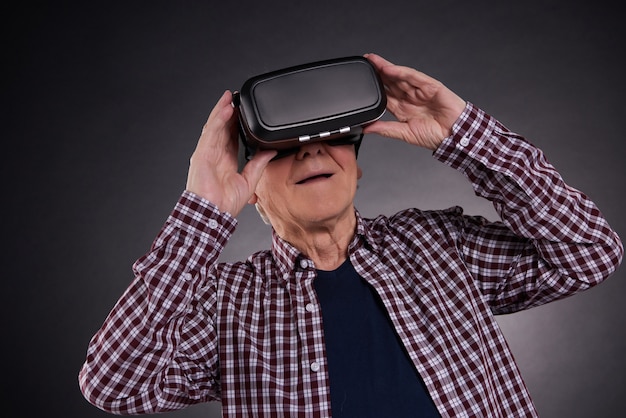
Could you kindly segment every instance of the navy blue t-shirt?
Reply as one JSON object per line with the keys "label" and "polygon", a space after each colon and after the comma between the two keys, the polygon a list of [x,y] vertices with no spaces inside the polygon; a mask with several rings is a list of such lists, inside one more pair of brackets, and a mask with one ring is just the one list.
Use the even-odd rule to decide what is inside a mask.
{"label": "navy blue t-shirt", "polygon": [[322,309],[323,327],[327,353],[333,418],[402,417],[440,417],[431,398],[398,337],[383,305],[375,291],[355,270],[347,259],[339,268],[333,271],[318,270],[318,276],[314,284]]}

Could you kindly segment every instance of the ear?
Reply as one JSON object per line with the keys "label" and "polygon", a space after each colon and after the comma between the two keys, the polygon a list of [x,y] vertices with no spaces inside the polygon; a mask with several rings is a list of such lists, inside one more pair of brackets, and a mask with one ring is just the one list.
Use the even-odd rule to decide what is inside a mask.
{"label": "ear", "polygon": [[357,179],[361,179],[361,178],[363,174],[361,167],[358,164],[357,167]]}

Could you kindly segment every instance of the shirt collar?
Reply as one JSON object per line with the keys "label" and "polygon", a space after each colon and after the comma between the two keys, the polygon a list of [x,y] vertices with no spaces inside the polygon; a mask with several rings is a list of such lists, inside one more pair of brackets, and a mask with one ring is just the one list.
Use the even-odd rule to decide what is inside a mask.
{"label": "shirt collar", "polygon": [[356,215],[357,223],[355,232],[355,236],[352,241],[349,248],[349,253],[351,254],[358,249],[365,247],[375,253],[380,254],[384,238],[383,232],[373,226],[377,224],[381,217],[374,220],[363,218],[358,211],[355,211]]}
{"label": "shirt collar", "polygon": [[[313,266],[308,257],[290,243],[279,236],[273,228],[272,230],[272,255],[275,261],[278,271],[278,278],[279,282],[286,284],[293,275],[293,272],[299,269],[305,270]],[[363,218],[357,210],[355,210],[356,220],[356,224],[355,233],[349,245],[349,255],[357,250],[365,247],[376,253],[380,252],[383,237],[378,231],[370,227],[370,221]]]}

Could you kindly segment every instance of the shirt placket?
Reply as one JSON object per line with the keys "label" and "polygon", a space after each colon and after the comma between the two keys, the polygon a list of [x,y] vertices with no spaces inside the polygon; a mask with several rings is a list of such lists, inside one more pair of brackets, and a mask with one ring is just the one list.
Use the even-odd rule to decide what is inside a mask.
{"label": "shirt placket", "polygon": [[[356,264],[357,271],[372,285],[381,298],[397,333],[420,375],[439,410],[443,410],[440,400],[436,395],[445,388],[454,388],[446,368],[441,366],[443,362],[440,354],[427,349],[428,343],[425,338],[423,330],[428,327],[427,324],[416,321],[408,324],[403,316],[402,311],[406,313],[412,310],[412,303],[397,292],[392,283],[397,280],[402,280],[393,269],[389,268],[377,258],[361,251],[355,259],[364,264]],[[412,318],[422,318],[423,316],[418,313]]]}
{"label": "shirt placket", "polygon": [[328,385],[328,375],[322,327],[321,309],[314,290],[313,283],[316,276],[315,269],[313,262],[305,258],[301,258],[296,263],[294,275],[294,280],[289,283],[289,291],[292,301],[292,308],[295,313],[299,340],[299,356],[301,375],[302,393],[305,409],[312,414],[306,416],[325,416],[330,410],[330,389]]}

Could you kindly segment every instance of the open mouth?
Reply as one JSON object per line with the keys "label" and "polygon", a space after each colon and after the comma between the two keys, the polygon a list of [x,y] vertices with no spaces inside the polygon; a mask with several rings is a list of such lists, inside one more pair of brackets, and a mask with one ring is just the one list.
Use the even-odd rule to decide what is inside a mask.
{"label": "open mouth", "polygon": [[323,173],[325,174],[321,174],[309,177],[299,181],[295,184],[303,184],[315,181],[315,180],[331,178],[330,177],[333,175],[329,173]]}

